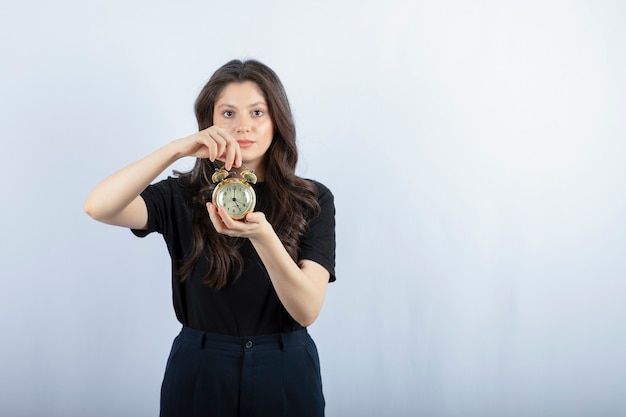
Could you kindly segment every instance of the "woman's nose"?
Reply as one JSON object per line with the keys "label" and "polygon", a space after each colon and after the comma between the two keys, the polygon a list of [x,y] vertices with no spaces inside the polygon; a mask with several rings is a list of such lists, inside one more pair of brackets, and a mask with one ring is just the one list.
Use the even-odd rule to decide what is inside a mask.
{"label": "woman's nose", "polygon": [[237,126],[237,132],[241,133],[244,132],[249,132],[251,129],[251,125],[248,120],[243,120],[239,122]]}

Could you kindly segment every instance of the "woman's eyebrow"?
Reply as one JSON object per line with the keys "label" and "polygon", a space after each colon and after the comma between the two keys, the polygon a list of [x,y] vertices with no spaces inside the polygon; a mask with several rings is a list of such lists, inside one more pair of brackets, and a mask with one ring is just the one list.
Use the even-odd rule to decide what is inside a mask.
{"label": "woman's eyebrow", "polygon": [[[267,104],[263,101],[258,101],[247,106],[248,108],[255,107],[260,105],[267,106]],[[222,107],[231,108],[237,108],[237,106],[228,103],[224,103],[219,105],[218,104],[217,108],[224,108]]]}

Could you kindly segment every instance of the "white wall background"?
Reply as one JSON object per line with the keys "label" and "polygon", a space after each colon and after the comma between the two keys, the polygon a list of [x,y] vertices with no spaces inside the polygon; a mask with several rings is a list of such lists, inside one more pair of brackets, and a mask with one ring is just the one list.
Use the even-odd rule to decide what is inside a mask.
{"label": "white wall background", "polygon": [[0,416],[153,416],[158,414],[159,387],[171,341],[179,329],[171,307],[167,250],[158,235],[139,241],[127,231],[92,222],[81,210],[88,191],[107,175],[171,140],[195,131],[192,102],[211,72],[231,58],[257,57],[275,69],[286,85],[298,123],[302,174],[325,182],[336,194],[338,229],[337,282],[331,285],[322,315],[311,329],[321,352],[328,416],[512,416],[626,416],[626,280],[626,25],[626,3],[618,1],[378,1],[254,2],[75,0],[16,2],[0,0],[0,134],[2,158],[0,236]]}

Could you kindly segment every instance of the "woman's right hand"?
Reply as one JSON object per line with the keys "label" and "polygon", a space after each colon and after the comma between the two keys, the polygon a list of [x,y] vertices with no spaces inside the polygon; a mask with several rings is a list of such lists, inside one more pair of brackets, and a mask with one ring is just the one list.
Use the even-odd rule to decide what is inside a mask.
{"label": "woman's right hand", "polygon": [[225,163],[224,169],[229,170],[233,167],[240,167],[242,163],[242,157],[239,145],[235,139],[224,129],[215,125],[191,135],[175,141],[179,147],[181,155],[199,158],[207,158],[212,161],[219,160]]}
{"label": "woman's right hand", "polygon": [[199,132],[183,138],[172,141],[165,146],[145,157],[129,165],[105,179],[92,190],[85,203],[84,209],[91,217],[102,222],[137,229],[144,229],[147,224],[147,208],[140,194],[161,172],[181,157],[189,156],[223,161],[227,170],[242,166],[242,157],[239,145],[235,139],[224,129],[216,126],[212,126]]}

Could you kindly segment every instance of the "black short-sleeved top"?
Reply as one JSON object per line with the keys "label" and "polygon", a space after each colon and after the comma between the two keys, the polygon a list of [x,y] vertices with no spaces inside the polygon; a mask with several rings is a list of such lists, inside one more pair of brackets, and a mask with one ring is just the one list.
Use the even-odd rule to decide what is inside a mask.
{"label": "black short-sleeved top", "polygon": [[[240,250],[244,261],[244,271],[240,277],[231,281],[219,291],[202,284],[202,279],[207,273],[209,262],[202,256],[191,275],[181,284],[178,269],[179,265],[192,250],[192,220],[194,210],[205,209],[192,204],[192,193],[176,178],[170,177],[147,187],[141,194],[148,209],[148,224],[146,230],[132,230],[135,235],[143,237],[153,232],[162,233],[172,260],[172,276],[173,304],[177,318],[183,325],[209,332],[239,336],[249,336],[298,330],[302,327],[287,313],[277,296],[264,266],[250,241],[246,238]],[[321,213],[309,223],[309,230],[300,243],[300,258],[315,261],[329,271],[331,282],[335,280],[335,212],[333,196],[329,189],[319,182],[311,181],[316,185]],[[254,186],[258,203],[268,198],[265,183],[258,183]]]}

